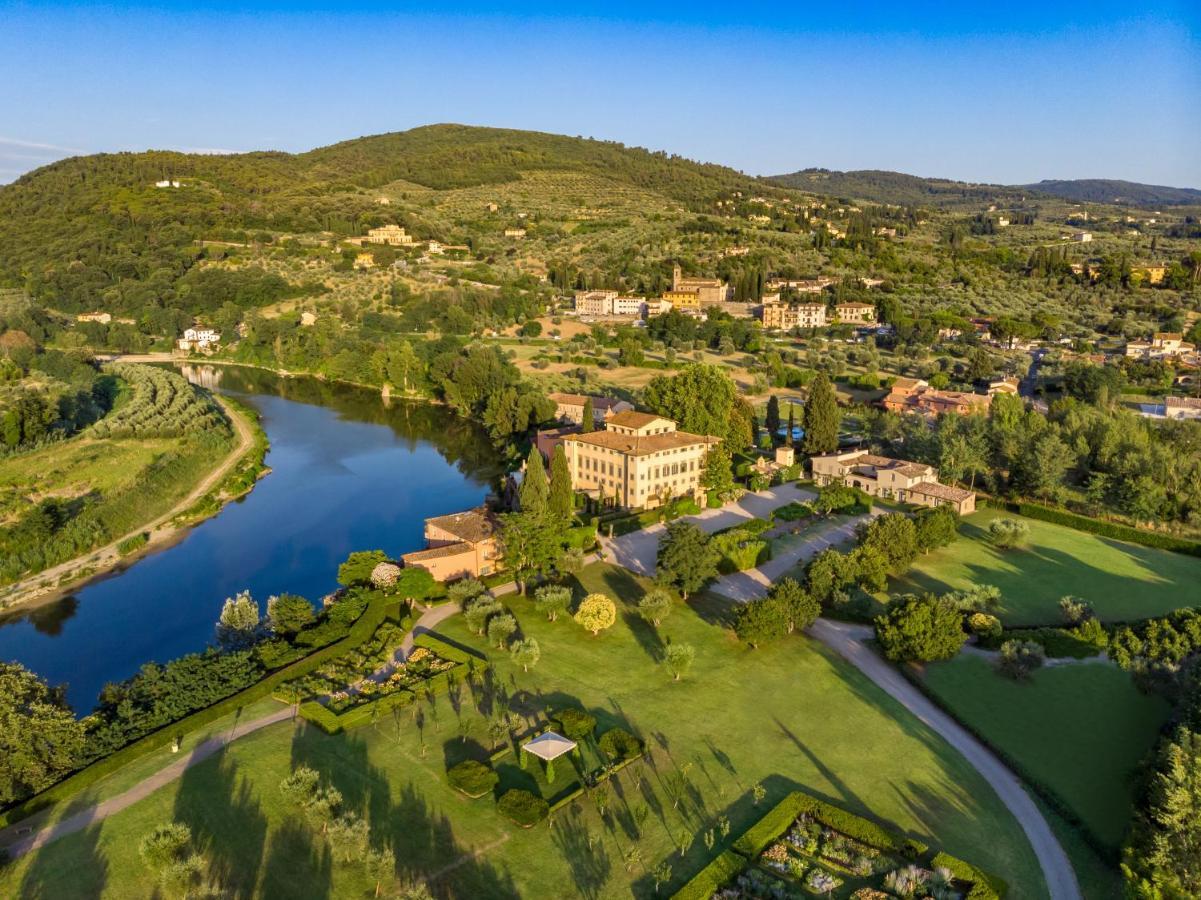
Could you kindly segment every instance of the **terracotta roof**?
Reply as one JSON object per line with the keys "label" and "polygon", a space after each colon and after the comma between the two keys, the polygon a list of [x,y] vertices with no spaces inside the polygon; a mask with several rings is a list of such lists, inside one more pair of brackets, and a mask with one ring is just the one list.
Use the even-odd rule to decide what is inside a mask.
{"label": "terracotta roof", "polygon": [[1165,407],[1176,408],[1201,409],[1201,398],[1191,397],[1177,397],[1174,396],[1166,398]]}
{"label": "terracotta roof", "polygon": [[608,423],[631,428],[641,428],[658,420],[671,421],[665,417],[657,415],[628,410],[616,414],[609,418]]}
{"label": "terracotta roof", "polygon": [[704,444],[714,444],[719,442],[718,438],[675,431],[652,435],[641,435],[625,434],[613,431],[601,431],[569,436],[564,439],[565,443],[575,442],[609,449],[630,455],[647,455],[660,451]]}
{"label": "terracotta roof", "polygon": [[604,396],[594,396],[590,398],[586,395],[563,393],[548,393],[548,398],[559,404],[583,406],[587,400],[591,398],[595,410],[604,410],[610,408],[619,401]]}
{"label": "terracotta roof", "polygon": [[975,495],[972,491],[936,482],[922,482],[909,489],[911,493],[916,493],[932,497],[956,502],[960,502]]}
{"label": "terracotta roof", "polygon": [[460,555],[473,552],[469,543],[459,542],[428,549],[410,552],[402,555],[402,559],[406,564],[433,559]]}
{"label": "terracotta roof", "polygon": [[437,527],[469,543],[476,543],[493,535],[494,527],[485,507],[482,506],[471,510],[427,519],[425,524]]}
{"label": "terracotta roof", "polygon": [[843,309],[874,309],[875,305],[870,303],[860,302],[844,302],[836,304],[836,308]]}
{"label": "terracotta roof", "polygon": [[912,389],[924,384],[923,380],[900,376],[893,381],[893,388]]}

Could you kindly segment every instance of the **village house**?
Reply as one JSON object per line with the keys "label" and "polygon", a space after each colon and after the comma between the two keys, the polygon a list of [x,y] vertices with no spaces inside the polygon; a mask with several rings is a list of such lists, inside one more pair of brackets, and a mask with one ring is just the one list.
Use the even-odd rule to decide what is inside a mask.
{"label": "village house", "polygon": [[647,413],[624,411],[607,418],[604,431],[566,435],[562,441],[574,489],[606,502],[625,507],[654,509],[673,498],[687,496],[699,500],[704,496],[700,483],[708,450],[720,439],[678,431],[673,420]]}
{"label": "village house", "polygon": [[911,413],[932,417],[945,413],[965,415],[977,412],[986,412],[991,401],[989,396],[975,393],[933,389],[925,380],[908,378],[897,378],[892,385],[889,394],[880,402],[886,410],[899,413]]}
{"label": "village house", "polygon": [[609,290],[577,291],[574,300],[576,313],[582,316],[628,318],[641,318],[647,313],[648,305],[645,297],[621,296],[618,291]]}
{"label": "village house", "polygon": [[698,301],[702,305],[714,304],[733,299],[733,291],[727,284],[719,279],[684,277],[678,264],[673,267],[672,292],[696,292]]}
{"label": "village house", "polygon": [[1133,358],[1158,359],[1180,357],[1192,354],[1196,349],[1195,345],[1190,342],[1184,341],[1182,333],[1158,332],[1153,335],[1152,341],[1131,341],[1126,344],[1125,355]]}
{"label": "village house", "polygon": [[199,327],[193,327],[185,330],[182,337],[177,340],[177,348],[185,352],[194,350],[205,352],[209,352],[216,349],[220,342],[221,337],[220,333],[211,328]]}
{"label": "village house", "polygon": [[701,296],[699,291],[691,290],[673,290],[664,291],[661,297],[661,301],[671,304],[671,308],[683,311],[690,310],[699,311],[701,307]]}
{"label": "village house", "polygon": [[181,188],[181,182],[177,180],[169,179],[156,181],[154,186],[157,188]]}
{"label": "village house", "polygon": [[1070,240],[1074,242],[1078,242],[1082,243],[1091,242],[1093,238],[1092,233],[1082,231],[1071,234]]}
{"label": "village house", "polygon": [[427,549],[404,554],[401,559],[405,566],[416,566],[426,569],[438,581],[448,581],[466,577],[478,578],[494,573],[500,566],[501,553],[496,534],[496,523],[491,511],[482,506],[468,511],[426,519],[424,533]]}
{"label": "village house", "polygon": [[80,314],[75,317],[78,322],[97,322],[103,324],[109,324],[112,320],[112,315],[106,312],[96,311],[88,313]]}
{"label": "village house", "polygon": [[987,383],[986,393],[990,396],[997,394],[1019,395],[1020,389],[1020,381],[1015,377],[1003,377],[1003,378],[991,380]]}
{"label": "village house", "polygon": [[377,244],[385,244],[391,246],[408,246],[413,244],[414,240],[412,236],[406,233],[405,228],[394,224],[390,224],[369,229],[365,239],[368,243]]}
{"label": "village house", "polygon": [[835,309],[835,322],[842,323],[874,324],[876,320],[876,309],[875,304],[859,302],[845,302],[836,304]]}
{"label": "village house", "polygon": [[760,315],[764,328],[787,330],[794,328],[818,328],[827,326],[826,307],[824,303],[787,304],[783,303],[765,303],[761,309]]}
{"label": "village house", "polygon": [[975,512],[975,492],[939,483],[936,469],[928,465],[875,455],[864,450],[811,457],[810,461],[814,482],[821,487],[839,481],[873,496],[929,507],[948,506],[961,515]]}
{"label": "village house", "polygon": [[525,238],[527,232],[525,228],[506,228],[503,235],[507,238],[521,239]]}
{"label": "village house", "polygon": [[602,396],[593,396],[565,393],[549,393],[547,397],[556,403],[555,417],[561,421],[573,423],[579,425],[583,423],[584,408],[587,401],[592,399],[594,422],[594,426],[602,425],[606,420],[617,414],[634,410],[633,405],[626,401]]}
{"label": "village house", "polygon": [[775,290],[789,289],[799,293],[819,293],[836,282],[834,278],[822,276],[815,279],[800,279],[794,280],[775,278],[769,279],[766,283],[766,289]]}
{"label": "village house", "polygon": [[781,471],[794,465],[796,461],[794,448],[790,446],[781,446],[776,448],[773,457],[759,456],[749,468],[752,474],[770,477]]}
{"label": "village house", "polygon": [[1165,399],[1164,408],[1164,416],[1171,419],[1201,419],[1201,398],[1195,397],[1184,397],[1170,396]]}
{"label": "village house", "polygon": [[1165,264],[1144,264],[1134,266],[1132,274],[1140,275],[1145,283],[1152,285],[1156,285],[1161,284],[1166,276],[1168,268]]}

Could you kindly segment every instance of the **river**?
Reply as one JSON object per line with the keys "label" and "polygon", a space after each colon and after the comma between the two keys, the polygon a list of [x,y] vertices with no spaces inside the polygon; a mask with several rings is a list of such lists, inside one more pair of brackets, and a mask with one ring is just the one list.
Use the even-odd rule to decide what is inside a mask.
{"label": "river", "polygon": [[257,408],[271,445],[266,461],[272,471],[247,495],[189,531],[180,541],[53,603],[13,612],[0,620],[0,660],[17,661],[56,684],[66,684],[68,699],[78,714],[90,712],[104,684],[131,677],[145,661],[164,661],[203,648],[213,640],[214,626],[225,598],[247,588],[264,608],[269,594],[298,593],[316,602],[336,588],[336,567],[353,550],[382,549],[393,557],[423,546],[423,519],[480,504],[501,476],[497,455],[484,432],[442,408],[428,404],[382,400],[378,393],[307,378],[283,378],[256,369],[189,365],[183,371],[191,379]]}

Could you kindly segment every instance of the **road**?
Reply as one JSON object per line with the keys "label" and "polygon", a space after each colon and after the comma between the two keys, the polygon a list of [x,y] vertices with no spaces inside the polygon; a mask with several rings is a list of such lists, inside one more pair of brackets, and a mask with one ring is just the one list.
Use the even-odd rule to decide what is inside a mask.
{"label": "road", "polygon": [[809,630],[809,634],[831,648],[902,705],[925,725],[938,734],[967,760],[991,786],[1022,828],[1038,859],[1052,900],[1079,900],[1082,896],[1071,863],[1039,809],[1020,781],[999,759],[949,716],[928,699],[889,663],[876,654],[866,642],[873,634],[870,626],[848,624],[819,619]]}
{"label": "road", "polygon": [[117,548],[122,541],[144,532],[149,532],[149,539],[141,552],[174,538],[181,529],[170,524],[171,520],[195,504],[221,481],[251,447],[254,439],[254,431],[241,413],[235,410],[220,397],[214,395],[228,416],[235,430],[238,442],[224,460],[192,488],[189,493],[165,513],[105,546],[39,572],[4,588],[0,595],[0,609],[6,609],[52,593],[57,593],[74,586],[72,582],[62,582],[63,578],[79,568],[87,567],[89,579],[111,568],[129,557],[122,557]]}
{"label": "road", "polygon": [[[733,526],[754,518],[768,518],[774,509],[792,502],[807,502],[816,498],[816,493],[790,483],[756,493],[749,492],[737,501],[728,503],[717,509],[706,509],[697,515],[682,517],[679,521],[692,522],[708,534]],[[613,538],[601,537],[601,543],[609,560],[638,574],[649,576],[654,574],[659,540],[667,526],[656,524],[633,533]]]}

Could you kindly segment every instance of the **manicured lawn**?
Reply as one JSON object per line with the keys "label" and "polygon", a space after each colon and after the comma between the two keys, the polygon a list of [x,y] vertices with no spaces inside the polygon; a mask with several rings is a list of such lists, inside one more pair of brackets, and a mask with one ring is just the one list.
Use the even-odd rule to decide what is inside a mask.
{"label": "manicured lawn", "polygon": [[[721,622],[729,609],[711,597],[699,597],[694,608],[679,604],[657,634],[631,612],[643,586],[624,570],[598,564],[584,571],[579,591],[600,589],[623,599],[616,626],[594,638],[566,617],[550,624],[523,598],[509,598],[524,634],[541,642],[543,660],[527,674],[490,649],[497,670],[492,689],[468,688],[396,715],[337,738],[284,722],[244,739],[133,807],[0,872],[0,896],[111,897],[149,896],[154,889],[136,853],[139,838],[163,820],[187,821],[206,847],[214,875],[237,897],[365,897],[374,886],[358,866],[331,859],[321,839],[282,803],[278,785],[294,763],[303,761],[330,777],[352,807],[370,818],[376,840],[394,846],[401,877],[431,877],[435,895],[462,897],[653,897],[652,869],[669,860],[673,891],[789,790],[799,786],[922,838],[999,874],[1021,898],[1047,896],[1036,861],[1015,820],[961,757],[841,660],[800,635],[754,652],[739,645]],[[483,757],[489,744],[483,712],[497,707],[502,697],[532,725],[544,710],[580,703],[600,719],[599,732],[620,723],[644,737],[654,752],[651,760],[629,766],[605,788],[610,814],[604,822],[590,799],[562,811],[552,825],[523,830],[499,817],[489,796],[472,802],[448,788],[444,769],[467,756]],[[693,644],[697,661],[683,681],[674,683],[658,661],[666,640]],[[481,647],[458,616],[438,628],[450,640]],[[708,850],[703,837],[724,815],[730,818],[731,833]],[[505,772],[508,779],[541,778],[531,769]],[[768,794],[756,807],[750,789],[761,781]],[[555,792],[570,779],[558,765]],[[680,856],[685,834],[691,846]]]}
{"label": "manicured lawn", "polygon": [[1020,683],[998,675],[989,660],[963,654],[952,661],[928,666],[923,677],[927,685],[963,721],[1020,764],[1030,775],[1051,789],[1103,842],[1115,847],[1121,843],[1131,814],[1135,770],[1156,741],[1171,709],[1164,699],[1137,691],[1129,675],[1114,666],[1101,663],[1070,664],[1038,670],[1030,681]]}
{"label": "manicured lawn", "polygon": [[1184,606],[1201,604],[1201,558],[1133,545],[1034,520],[1022,519],[1031,529],[1026,549],[998,550],[986,539],[987,524],[997,517],[1022,518],[994,510],[982,510],[965,518],[959,541],[920,558],[907,574],[890,582],[889,592],[942,592],[983,584],[996,585],[1003,593],[1000,616],[1007,625],[1059,624],[1058,600],[1068,594],[1089,600],[1102,620],[1123,621],[1160,615]]}

